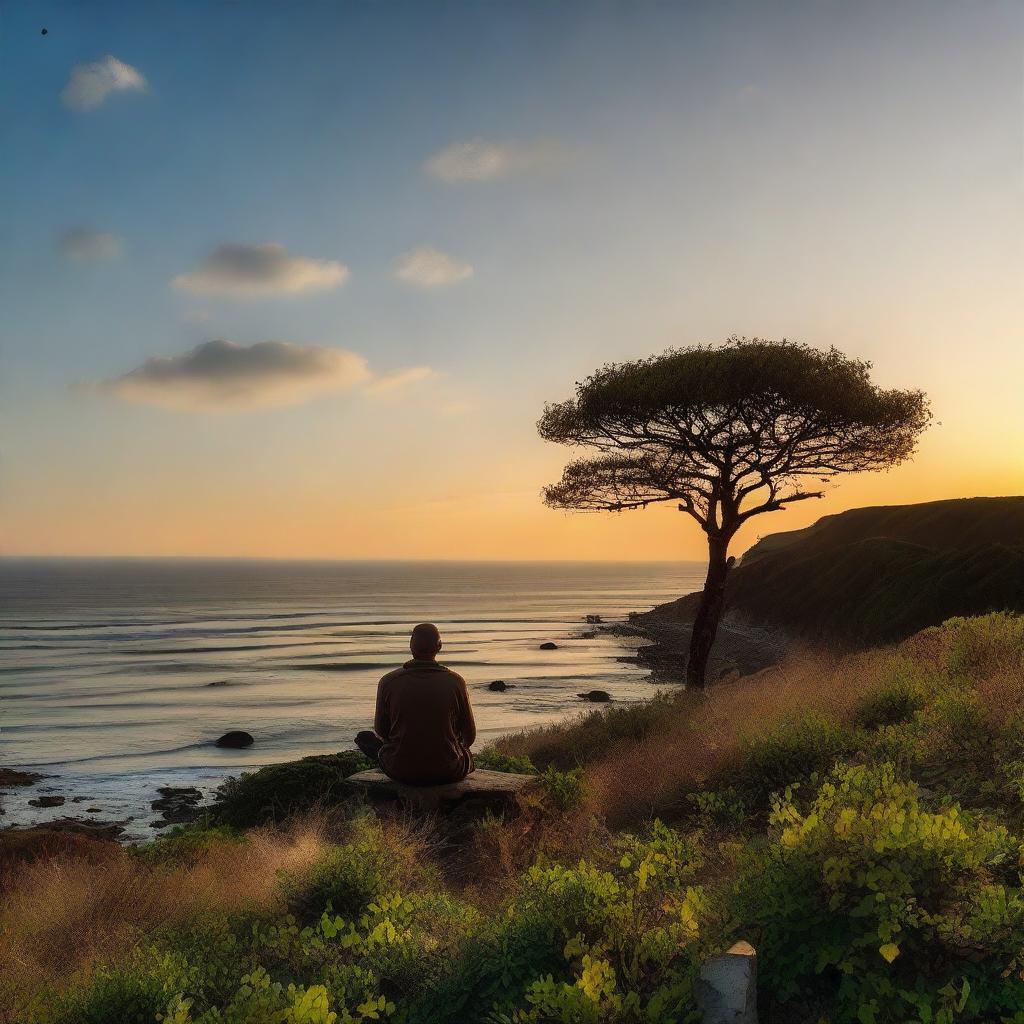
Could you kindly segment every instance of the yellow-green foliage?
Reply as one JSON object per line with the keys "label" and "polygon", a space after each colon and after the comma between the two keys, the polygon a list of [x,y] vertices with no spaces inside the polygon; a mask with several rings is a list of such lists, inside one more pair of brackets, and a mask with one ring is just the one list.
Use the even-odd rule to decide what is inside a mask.
{"label": "yellow-green foliage", "polygon": [[[314,917],[240,916],[155,935],[117,968],[99,970],[90,985],[69,994],[43,993],[23,1019],[38,1024],[119,1024],[123,1021],[167,1021],[176,1024],[341,1024],[381,1020],[408,1021],[685,1021],[690,1019],[692,986],[706,901],[700,887],[691,884],[702,863],[696,840],[655,821],[642,835],[622,835],[590,860],[529,868],[500,907],[489,915],[445,892],[432,871],[387,870],[372,849],[373,823],[358,828],[352,842],[336,846],[309,873],[319,887],[336,872],[339,882],[322,894],[343,893],[345,913],[324,909]],[[400,874],[413,891],[405,894],[389,888]],[[284,880],[290,896],[294,879]]]}
{"label": "yellow-green foliage", "polygon": [[[837,985],[839,1019],[868,1022],[916,1020],[995,1019],[1024,1006],[1024,984],[1014,973],[1024,915],[1020,886],[1021,843],[1004,828],[965,813],[955,804],[930,810],[916,784],[898,778],[892,763],[871,767],[861,765],[836,768],[804,808],[791,788],[773,802],[769,845],[754,857],[737,886],[736,911],[760,933],[764,981],[781,997],[805,995],[825,981]],[[986,963],[977,965],[976,949],[986,948]]]}

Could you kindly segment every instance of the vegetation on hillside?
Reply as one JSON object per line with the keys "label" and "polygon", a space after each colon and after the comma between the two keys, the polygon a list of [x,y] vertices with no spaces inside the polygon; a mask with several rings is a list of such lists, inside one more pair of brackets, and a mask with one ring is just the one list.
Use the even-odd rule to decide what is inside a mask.
{"label": "vegetation on hillside", "polygon": [[537,765],[543,781],[515,819],[487,819],[455,837],[440,824],[381,817],[356,807],[303,812],[288,821],[242,833],[227,826],[179,831],[133,852],[112,846],[102,861],[62,857],[26,865],[8,879],[0,921],[2,1019],[34,1024],[105,1024],[160,1020],[183,1024],[328,1024],[353,1021],[692,1022],[694,979],[702,959],[744,937],[758,948],[762,1019],[787,1023],[1024,1022],[1024,711],[1024,618],[998,614],[950,621],[894,648],[834,658],[808,655],[703,694],[667,694],[648,706],[603,708],[564,725],[505,738],[491,756]]}
{"label": "vegetation on hillside", "polygon": [[[783,627],[802,636],[861,647],[897,641],[954,616],[979,615],[994,611],[1024,612],[1024,497],[958,499],[903,506],[854,509],[824,518],[804,530],[768,535],[751,548],[730,575],[726,598],[726,608],[752,620]],[[693,594],[651,613],[692,618],[699,602]]]}

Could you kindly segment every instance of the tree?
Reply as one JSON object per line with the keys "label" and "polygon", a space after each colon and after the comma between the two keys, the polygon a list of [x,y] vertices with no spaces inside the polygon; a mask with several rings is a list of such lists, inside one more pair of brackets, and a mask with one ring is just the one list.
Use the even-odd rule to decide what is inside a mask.
{"label": "tree", "polygon": [[927,396],[919,390],[883,390],[870,381],[871,363],[796,343],[731,337],[723,346],[699,345],[636,361],[605,365],[576,387],[575,398],[546,406],[537,428],[545,440],[596,450],[596,455],[568,463],[560,481],[543,489],[544,500],[550,507],[583,511],[622,511],[670,500],[698,523],[708,538],[708,571],[692,631],[686,677],[688,686],[703,687],[709,658],[723,610],[728,572],[736,560],[727,553],[734,535],[752,517],[823,495],[806,481],[826,482],[838,474],[888,469],[910,458],[931,417]]}

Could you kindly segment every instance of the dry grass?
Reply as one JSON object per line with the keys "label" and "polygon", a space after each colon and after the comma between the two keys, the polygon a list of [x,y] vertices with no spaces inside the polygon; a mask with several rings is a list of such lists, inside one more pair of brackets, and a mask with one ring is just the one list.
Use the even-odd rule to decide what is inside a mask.
{"label": "dry grass", "polygon": [[[685,808],[685,795],[711,784],[740,763],[744,742],[796,715],[812,712],[840,721],[849,721],[859,699],[891,674],[904,652],[899,647],[843,656],[805,650],[792,654],[782,664],[732,682],[713,686],[701,694],[679,690],[650,715],[638,708],[635,722],[627,721],[634,709],[602,709],[565,724],[507,737],[497,744],[507,754],[525,755],[546,764],[552,751],[569,751],[574,762],[586,765],[590,809],[602,815],[611,828],[622,827],[652,815],[671,815]],[[618,723],[607,721],[610,715],[621,716]],[[936,659],[943,653],[936,649],[931,655]]]}
{"label": "dry grass", "polygon": [[84,858],[66,854],[24,865],[11,880],[10,896],[0,914],[0,1020],[10,1020],[28,997],[48,984],[60,986],[88,974],[96,965],[120,960],[145,935],[165,926],[187,925],[209,914],[224,915],[258,909],[269,909],[280,899],[276,878],[278,871],[299,872],[309,867],[326,847],[323,823],[308,819],[285,832],[255,831],[243,842],[217,840],[185,866],[152,865],[120,848],[112,846],[103,858]]}

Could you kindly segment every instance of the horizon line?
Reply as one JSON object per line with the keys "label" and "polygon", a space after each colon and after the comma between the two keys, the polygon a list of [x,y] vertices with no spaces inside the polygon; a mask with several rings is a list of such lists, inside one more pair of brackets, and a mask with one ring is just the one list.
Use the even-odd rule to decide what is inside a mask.
{"label": "horizon line", "polygon": [[0,554],[0,562],[27,561],[176,561],[236,562],[321,563],[402,564],[407,563],[494,564],[653,564],[690,563],[703,565],[706,560],[698,558],[625,559],[581,558],[527,558],[517,559],[416,557],[405,558],[234,555],[192,555],[186,554],[164,555],[136,554]]}

